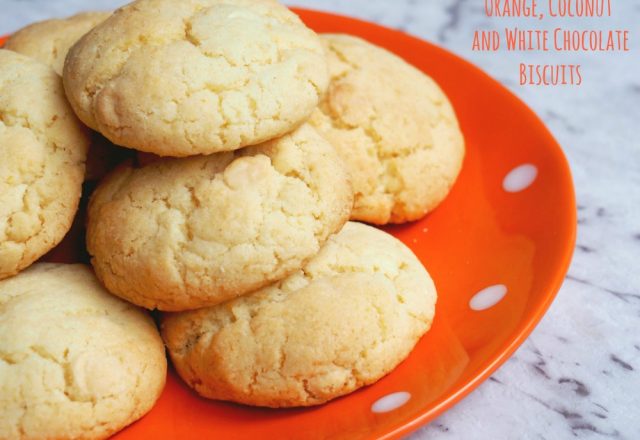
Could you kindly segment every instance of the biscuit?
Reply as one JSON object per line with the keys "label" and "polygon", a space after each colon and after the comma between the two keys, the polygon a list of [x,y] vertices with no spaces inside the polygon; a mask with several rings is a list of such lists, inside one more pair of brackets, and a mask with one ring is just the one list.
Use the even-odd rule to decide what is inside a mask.
{"label": "biscuit", "polygon": [[445,94],[431,78],[392,53],[353,36],[325,34],[321,36],[327,52],[331,80],[328,92],[310,121],[336,148],[350,170],[356,195],[352,219],[378,224],[400,223],[420,218],[437,206],[447,195],[460,170],[464,154],[464,141],[454,112]]}
{"label": "biscuit", "polygon": [[256,144],[289,132],[308,118],[328,84],[328,73],[321,43],[317,35],[305,26],[297,16],[274,0],[191,0],[178,2],[173,0],[138,0],[120,9],[80,40],[69,52],[63,74],[67,96],[81,120],[117,144],[163,156],[185,156],[233,150],[243,146]]}
{"label": "biscuit", "polygon": [[305,261],[315,255],[328,236],[341,228],[350,215],[353,196],[347,173],[334,149],[309,126],[303,125],[297,130],[278,139],[237,151],[185,158],[163,158],[136,170],[130,164],[119,167],[101,183],[91,198],[88,211],[87,246],[97,275],[111,292],[145,308],[176,311],[212,305],[262,287],[299,269]]}
{"label": "biscuit", "polygon": [[166,378],[166,359],[163,345],[153,321],[145,312],[107,293],[87,266],[40,263],[9,279],[0,281],[0,415],[0,438],[7,439],[53,438],[58,439],[90,439],[105,438],[141,417],[150,410],[163,389]]}
{"label": "biscuit", "polygon": [[70,228],[80,197],[89,137],[86,129],[77,119],[66,101],[60,77],[49,67],[29,57],[7,50],[0,49],[0,279],[10,276],[25,268],[56,245]]}
{"label": "biscuit", "polygon": [[84,12],[62,19],[51,19],[31,24],[15,32],[6,42],[4,48],[32,57],[48,65],[61,76],[66,55],[68,51],[78,39],[109,16],[111,12]]}
{"label": "biscuit", "polygon": [[276,407],[306,406],[320,404],[378,380],[406,358],[420,338],[430,327],[435,312],[436,292],[430,276],[412,252],[389,234],[367,225],[349,222],[340,232],[329,239],[320,252],[301,270],[275,284],[234,300],[212,307],[186,312],[165,314],[161,319],[161,333],[176,370],[188,385],[205,397],[261,406]]}

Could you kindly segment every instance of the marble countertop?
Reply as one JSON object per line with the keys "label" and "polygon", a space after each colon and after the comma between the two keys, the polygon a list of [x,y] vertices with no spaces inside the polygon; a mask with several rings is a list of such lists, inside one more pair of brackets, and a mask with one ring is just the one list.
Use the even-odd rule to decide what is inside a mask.
{"label": "marble countertop", "polygon": [[[475,63],[505,85],[528,104],[545,122],[563,147],[571,165],[577,192],[579,223],[576,251],[566,280],[550,310],[529,338],[506,364],[469,396],[430,424],[410,436],[412,440],[484,439],[637,438],[640,434],[640,302],[640,174],[640,139],[637,134],[640,121],[640,62],[637,50],[640,39],[640,3],[636,0],[613,0],[614,17],[603,19],[568,22],[552,21],[543,26],[604,27],[631,29],[631,52],[624,54],[526,54],[526,62],[582,64],[585,82],[579,87],[523,87],[518,84],[517,70],[522,54],[472,52],[471,45],[474,29],[500,29],[504,26],[526,25],[527,19],[498,19],[485,17],[483,0],[350,0],[296,0],[296,5],[354,16],[402,30],[438,44]],[[66,15],[89,8],[88,3],[81,0],[1,0],[0,34],[7,33],[35,20]],[[93,0],[89,6],[93,9],[110,9],[125,2],[116,0]]]}

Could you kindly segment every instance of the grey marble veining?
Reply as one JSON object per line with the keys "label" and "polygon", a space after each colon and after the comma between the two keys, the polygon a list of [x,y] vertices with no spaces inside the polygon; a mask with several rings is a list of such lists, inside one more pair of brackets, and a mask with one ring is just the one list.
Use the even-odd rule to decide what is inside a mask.
{"label": "grey marble veining", "polygon": [[[351,15],[405,31],[436,43],[475,63],[504,84],[529,105],[545,122],[563,147],[571,165],[577,193],[579,224],[576,252],[566,280],[550,310],[530,337],[507,363],[467,398],[433,422],[412,435],[410,439],[528,439],[599,438],[640,439],[640,351],[640,149],[638,130],[640,119],[640,58],[638,54],[640,39],[640,2],[636,0],[613,0],[614,17],[599,20],[555,21],[544,23],[545,27],[627,28],[631,30],[630,54],[530,54],[472,52],[471,43],[474,29],[500,29],[505,26],[532,24],[525,19],[489,19],[483,13],[483,0],[371,0],[298,0],[296,5]],[[79,0],[0,0],[0,33],[7,33],[35,20],[66,15],[85,9],[110,9],[125,2],[98,0],[91,3]],[[531,63],[570,63],[583,65],[584,83],[581,87],[523,87],[518,85],[517,66],[521,60]]]}

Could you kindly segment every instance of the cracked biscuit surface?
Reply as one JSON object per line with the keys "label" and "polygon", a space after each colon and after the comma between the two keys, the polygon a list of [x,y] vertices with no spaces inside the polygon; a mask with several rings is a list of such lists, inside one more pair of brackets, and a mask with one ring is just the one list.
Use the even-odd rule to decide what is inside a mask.
{"label": "cracked biscuit surface", "polygon": [[317,252],[328,236],[341,228],[350,215],[353,197],[348,175],[334,149],[307,124],[276,140],[233,152],[183,158],[163,158],[137,169],[127,164],[117,169],[103,181],[93,195],[89,205],[87,231],[87,245],[97,275],[111,292],[145,308],[176,311],[212,305],[254,290],[281,278],[298,269]]}
{"label": "cracked biscuit surface", "polygon": [[349,222],[341,231],[330,238],[318,254],[301,269],[287,278],[253,293],[213,307],[185,312],[164,314],[161,319],[161,333],[177,371],[187,384],[206,397],[268,407],[310,406],[322,403],[376,381],[389,372],[407,357],[419,339],[430,327],[435,312],[436,292],[430,276],[412,252],[389,234],[364,224]]}
{"label": "cracked biscuit surface", "polygon": [[87,266],[40,263],[9,279],[0,282],[0,439],[76,438],[91,439],[105,438],[141,417],[150,410],[163,389],[166,377],[166,359],[163,345],[153,321],[146,312],[107,293]]}
{"label": "cracked biscuit surface", "polygon": [[87,131],[76,117],[66,101],[60,77],[49,67],[29,57],[7,50],[0,49],[0,279],[13,275],[28,266],[56,245],[64,236],[70,227],[79,202],[89,139]]}
{"label": "cracked biscuit surface", "polygon": [[68,51],[78,39],[109,16],[111,12],[85,12],[61,19],[51,19],[31,24],[12,34],[5,44],[4,48],[32,57],[52,67],[58,74],[62,74],[65,58]]}
{"label": "cracked biscuit surface", "polygon": [[329,90],[309,121],[335,146],[351,172],[355,194],[355,203],[352,219],[378,224],[399,223],[419,219],[435,207],[446,197],[460,170],[464,155],[464,141],[453,109],[444,93],[432,79],[394,54],[358,38],[346,35],[326,34],[321,36],[327,54],[331,79]]}
{"label": "cracked biscuit surface", "polygon": [[185,156],[227,151],[262,142],[290,131],[308,118],[328,84],[326,60],[318,36],[304,25],[297,16],[274,0],[138,0],[120,9],[85,36],[69,51],[64,70],[65,89],[71,103],[81,120],[117,144],[164,156]]}

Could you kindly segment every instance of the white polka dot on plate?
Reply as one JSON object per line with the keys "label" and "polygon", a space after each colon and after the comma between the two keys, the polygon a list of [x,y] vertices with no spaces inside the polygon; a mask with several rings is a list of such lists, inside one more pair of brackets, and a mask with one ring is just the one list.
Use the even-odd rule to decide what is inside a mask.
{"label": "white polka dot on plate", "polygon": [[407,392],[402,391],[400,392],[396,392],[383,397],[377,400],[371,407],[372,412],[377,413],[382,413],[391,411],[396,409],[400,407],[406,403],[410,399],[411,395]]}
{"label": "white polka dot on plate", "polygon": [[485,288],[476,293],[469,302],[469,305],[472,310],[480,311],[488,309],[498,303],[507,293],[507,287],[502,284],[497,284]]}
{"label": "white polka dot on plate", "polygon": [[502,184],[504,190],[511,193],[519,192],[529,187],[536,179],[538,172],[537,167],[531,164],[523,164],[511,170],[505,177]]}

